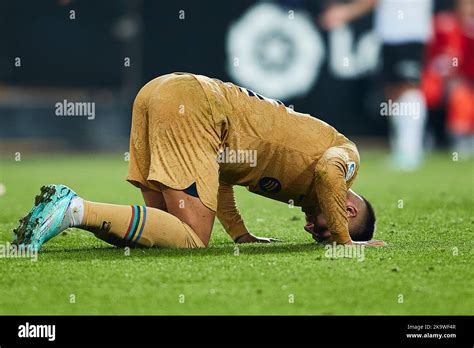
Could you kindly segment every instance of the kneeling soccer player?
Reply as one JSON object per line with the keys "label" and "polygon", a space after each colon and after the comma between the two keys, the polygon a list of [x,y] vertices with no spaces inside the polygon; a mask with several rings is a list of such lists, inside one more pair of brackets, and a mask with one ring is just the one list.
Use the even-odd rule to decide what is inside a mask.
{"label": "kneeling soccer player", "polygon": [[249,233],[235,205],[233,185],[246,186],[250,192],[300,207],[306,215],[307,224],[305,228],[316,240],[344,244],[360,243],[370,245],[380,245],[384,242],[371,240],[375,229],[375,215],[369,202],[349,189],[359,170],[359,155],[355,145],[331,126],[309,115],[296,112],[286,107],[279,101],[266,98],[250,90],[203,76],[184,73],[174,73],[156,78],[145,85],[138,94],[133,105],[128,181],[141,189],[146,206],[126,206],[97,203],[84,200],[65,185],[44,185],[33,207],[15,231],[15,243],[38,249],[47,241],[72,226],[93,232],[97,237],[117,246],[130,246],[192,248],[207,247],[216,215],[235,242],[268,242],[272,239],[257,237]]}

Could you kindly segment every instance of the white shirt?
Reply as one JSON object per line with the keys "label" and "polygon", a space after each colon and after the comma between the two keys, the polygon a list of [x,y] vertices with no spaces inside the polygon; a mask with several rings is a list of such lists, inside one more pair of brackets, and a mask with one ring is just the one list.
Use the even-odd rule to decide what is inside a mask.
{"label": "white shirt", "polygon": [[429,40],[432,32],[431,24],[432,14],[432,0],[379,0],[375,12],[375,25],[376,31],[384,43],[395,44],[418,42],[424,43]]}

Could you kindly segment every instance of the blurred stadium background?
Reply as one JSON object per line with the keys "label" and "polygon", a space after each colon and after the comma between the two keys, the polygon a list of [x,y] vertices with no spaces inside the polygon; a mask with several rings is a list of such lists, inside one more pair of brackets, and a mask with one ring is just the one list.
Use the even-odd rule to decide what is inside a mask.
{"label": "blurred stadium background", "polygon": [[[381,45],[373,30],[373,15],[369,14],[349,23],[345,30],[325,31],[318,20],[326,7],[339,1],[282,0],[278,1],[195,1],[191,0],[159,1],[148,0],[107,2],[88,0],[45,0],[41,1],[5,1],[0,4],[0,115],[0,148],[2,153],[64,151],[127,152],[132,101],[139,88],[149,80],[159,75],[175,71],[184,71],[202,74],[243,85],[269,97],[278,98],[299,111],[306,112],[326,121],[359,143],[378,148],[387,148],[388,121],[380,115],[380,103],[384,98],[381,75]],[[448,145],[445,129],[445,104],[429,111],[427,144],[431,147]],[[85,117],[56,117],[55,104],[64,100],[95,103],[95,119],[89,120]],[[453,1],[435,1],[433,14],[452,9]],[[296,12],[291,27],[283,21]],[[349,57],[349,63],[345,65],[343,57]]]}

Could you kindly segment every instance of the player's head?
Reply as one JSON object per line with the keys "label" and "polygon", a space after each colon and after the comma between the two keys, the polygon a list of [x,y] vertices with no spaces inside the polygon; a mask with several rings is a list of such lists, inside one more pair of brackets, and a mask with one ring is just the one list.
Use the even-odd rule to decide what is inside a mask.
{"label": "player's head", "polygon": [[376,219],[374,210],[369,201],[362,196],[357,194],[353,191],[349,189],[346,203],[346,207],[348,219],[349,230],[352,240],[357,241],[368,241],[372,239],[375,231],[375,225]]}
{"label": "player's head", "polygon": [[[349,190],[347,195],[346,204],[346,209],[348,221],[349,232],[353,241],[367,241],[372,240],[375,229],[375,225],[376,219],[374,210],[370,202],[363,197],[357,194],[353,191]],[[314,232],[318,234],[323,239],[330,237],[330,233],[328,229],[326,220],[321,213],[314,218]]]}

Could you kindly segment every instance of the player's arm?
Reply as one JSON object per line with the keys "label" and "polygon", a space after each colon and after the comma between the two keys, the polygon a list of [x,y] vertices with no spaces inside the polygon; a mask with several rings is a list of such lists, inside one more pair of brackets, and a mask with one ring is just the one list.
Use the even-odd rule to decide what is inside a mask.
{"label": "player's arm", "polygon": [[273,239],[254,236],[248,230],[237,208],[234,193],[233,186],[222,182],[220,182],[218,194],[218,206],[216,215],[226,231],[233,240],[237,243],[267,242],[275,241]]}
{"label": "player's arm", "polygon": [[346,208],[346,202],[348,187],[346,180],[348,169],[349,155],[346,150],[338,147],[332,147],[325,152],[317,164],[315,172],[315,187],[320,209],[326,220],[328,228],[332,236],[331,240],[341,244],[346,244],[352,242],[349,232]]}
{"label": "player's arm", "polygon": [[377,0],[354,0],[354,1],[343,3],[336,3],[328,7],[322,14],[320,19],[320,23],[323,28],[327,30],[331,30],[344,25],[365,15],[369,13],[377,4]]}

